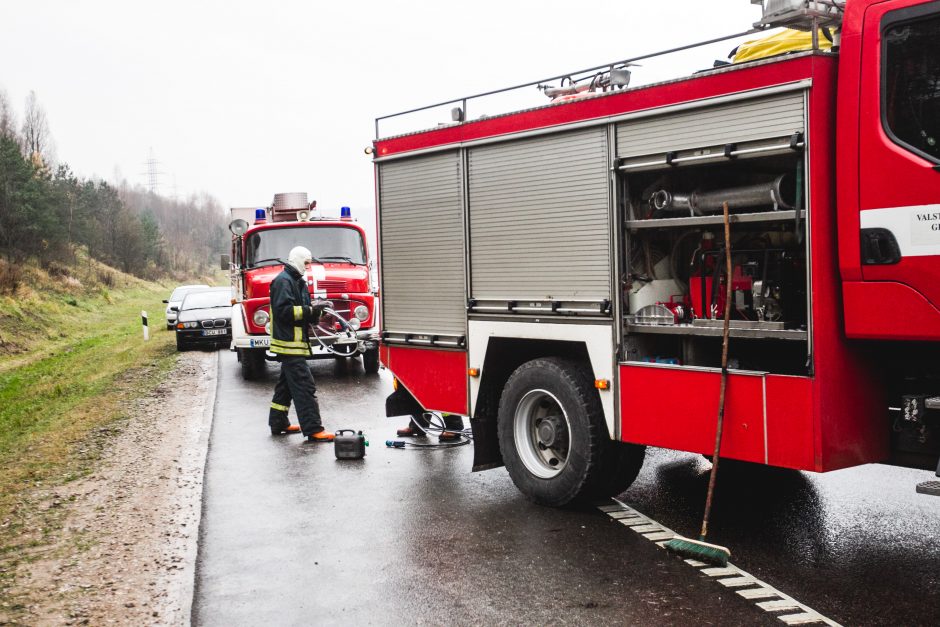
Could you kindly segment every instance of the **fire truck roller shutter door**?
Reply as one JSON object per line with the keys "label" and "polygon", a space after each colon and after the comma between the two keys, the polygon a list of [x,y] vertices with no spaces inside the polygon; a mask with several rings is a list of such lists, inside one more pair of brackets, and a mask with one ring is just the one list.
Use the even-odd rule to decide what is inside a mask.
{"label": "fire truck roller shutter door", "polygon": [[611,295],[609,200],[609,159],[606,128],[594,128],[556,135],[512,141],[471,149],[469,153],[469,210],[471,261],[471,297],[475,299],[504,299],[605,300]]}
{"label": "fire truck roller shutter door", "polygon": [[458,152],[445,153],[380,163],[378,167],[382,288],[383,330],[392,332],[437,334],[461,336],[465,334],[466,320],[465,256],[462,170]]}

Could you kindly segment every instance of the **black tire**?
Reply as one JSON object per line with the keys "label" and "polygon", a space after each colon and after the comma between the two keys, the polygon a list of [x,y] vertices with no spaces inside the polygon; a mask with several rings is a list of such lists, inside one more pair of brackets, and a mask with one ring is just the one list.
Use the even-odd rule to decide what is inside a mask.
{"label": "black tire", "polygon": [[635,479],[643,458],[643,447],[623,447],[609,438],[598,393],[583,366],[568,360],[553,357],[537,359],[523,364],[511,375],[504,388],[498,412],[498,435],[502,457],[510,476],[517,487],[527,498],[539,504],[558,507],[577,501],[620,493]]}
{"label": "black tire", "polygon": [[244,380],[252,380],[260,378],[266,370],[265,366],[264,351],[256,349],[237,349],[240,354],[241,373]]}
{"label": "black tire", "polygon": [[376,374],[379,370],[379,352],[378,348],[366,350],[362,355],[362,361],[364,369],[367,374]]}
{"label": "black tire", "polygon": [[177,333],[176,338],[176,343],[177,351],[182,352],[182,351],[186,351],[188,349],[187,345],[183,342],[182,338]]}

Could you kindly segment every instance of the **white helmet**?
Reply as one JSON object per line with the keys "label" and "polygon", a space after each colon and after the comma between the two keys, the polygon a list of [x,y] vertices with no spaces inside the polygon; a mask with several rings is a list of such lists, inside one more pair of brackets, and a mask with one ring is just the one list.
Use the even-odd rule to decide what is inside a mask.
{"label": "white helmet", "polygon": [[305,263],[312,260],[312,253],[305,247],[301,246],[292,247],[288,257],[288,264],[298,271],[301,275],[305,275]]}

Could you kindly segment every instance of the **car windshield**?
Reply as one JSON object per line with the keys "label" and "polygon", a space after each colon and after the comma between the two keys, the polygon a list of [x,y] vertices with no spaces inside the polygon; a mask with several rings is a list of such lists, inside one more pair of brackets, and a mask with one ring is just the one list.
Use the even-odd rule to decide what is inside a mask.
{"label": "car windshield", "polygon": [[303,246],[310,250],[314,258],[327,262],[345,262],[361,265],[365,265],[365,252],[364,243],[359,231],[353,228],[320,226],[314,227],[306,227],[267,229],[253,233],[247,238],[246,249],[246,266],[251,267],[266,260],[277,259],[286,260],[290,250],[296,246]]}
{"label": "car windshield", "polygon": [[181,286],[174,289],[168,301],[177,302],[182,301],[185,295],[190,292],[197,290],[203,289],[207,289],[209,286]]}
{"label": "car windshield", "polygon": [[211,290],[193,292],[186,294],[181,307],[182,310],[187,310],[207,308],[226,307],[231,307],[231,294],[229,289]]}

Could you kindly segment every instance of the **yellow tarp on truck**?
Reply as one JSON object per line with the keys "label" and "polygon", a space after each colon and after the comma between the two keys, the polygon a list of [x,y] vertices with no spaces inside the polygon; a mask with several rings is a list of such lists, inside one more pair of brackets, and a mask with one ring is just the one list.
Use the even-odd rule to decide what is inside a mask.
{"label": "yellow tarp on truck", "polygon": [[[780,32],[763,38],[742,43],[734,52],[733,62],[737,63],[770,57],[791,52],[803,51],[812,49],[812,32],[805,32],[792,29],[785,29]],[[819,37],[819,50],[829,50],[833,45],[820,30]]]}

